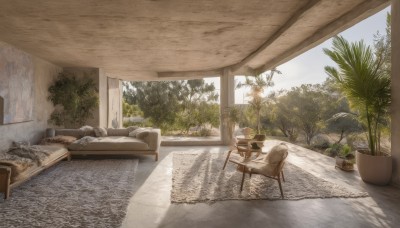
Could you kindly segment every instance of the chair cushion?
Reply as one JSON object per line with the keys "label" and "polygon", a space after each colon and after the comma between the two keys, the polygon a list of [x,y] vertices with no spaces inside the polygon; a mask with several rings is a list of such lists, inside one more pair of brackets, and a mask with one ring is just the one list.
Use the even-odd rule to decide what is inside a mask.
{"label": "chair cushion", "polygon": [[245,164],[248,169],[251,170],[252,173],[256,173],[261,174],[268,176],[275,176],[279,173],[277,173],[278,164],[267,164],[262,162],[252,161],[251,161],[246,164]]}
{"label": "chair cushion", "polygon": [[267,154],[264,158],[264,162],[271,164],[275,164],[280,162],[281,161],[286,158],[288,152],[288,148],[286,144],[282,143],[281,144],[274,146]]}

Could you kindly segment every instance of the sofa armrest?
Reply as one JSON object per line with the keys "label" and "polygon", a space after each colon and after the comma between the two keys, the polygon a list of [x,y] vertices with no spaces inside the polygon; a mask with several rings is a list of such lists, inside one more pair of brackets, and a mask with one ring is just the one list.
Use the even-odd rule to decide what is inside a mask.
{"label": "sofa armrest", "polygon": [[151,129],[146,137],[144,137],[143,141],[145,141],[148,145],[150,150],[157,151],[159,150],[161,142],[161,130],[159,129]]}

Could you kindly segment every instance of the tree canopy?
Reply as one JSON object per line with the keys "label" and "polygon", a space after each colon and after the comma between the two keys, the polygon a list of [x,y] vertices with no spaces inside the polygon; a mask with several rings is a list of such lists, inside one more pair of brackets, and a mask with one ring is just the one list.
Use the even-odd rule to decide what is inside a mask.
{"label": "tree canopy", "polygon": [[171,81],[149,82],[130,82],[124,83],[124,100],[130,105],[137,105],[143,113],[143,116],[150,119],[154,126],[159,127],[165,130],[180,129],[187,134],[191,127],[199,126],[205,128],[207,125],[215,127],[219,127],[219,105],[215,105],[218,100],[218,95],[215,90],[215,85],[206,83],[203,79],[198,79],[194,80]]}

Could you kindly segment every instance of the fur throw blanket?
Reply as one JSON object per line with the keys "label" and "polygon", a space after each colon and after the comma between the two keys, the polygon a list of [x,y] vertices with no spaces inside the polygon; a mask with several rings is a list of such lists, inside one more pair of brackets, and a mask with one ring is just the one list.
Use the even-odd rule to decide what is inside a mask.
{"label": "fur throw blanket", "polygon": [[36,146],[22,146],[18,147],[10,148],[10,149],[7,153],[18,156],[24,158],[30,159],[34,162],[39,166],[43,164],[41,163],[51,154],[47,151],[43,150]]}
{"label": "fur throw blanket", "polygon": [[77,146],[77,148],[82,148],[91,142],[97,139],[94,137],[89,136],[85,136],[83,137],[82,138],[77,140],[72,143],[73,144]]}
{"label": "fur throw blanket", "polygon": [[16,176],[35,164],[40,166],[50,154],[49,152],[41,149],[36,146],[18,145],[20,146],[10,148],[8,151],[0,153],[0,165],[4,165],[10,167],[12,172],[11,180],[13,180]]}

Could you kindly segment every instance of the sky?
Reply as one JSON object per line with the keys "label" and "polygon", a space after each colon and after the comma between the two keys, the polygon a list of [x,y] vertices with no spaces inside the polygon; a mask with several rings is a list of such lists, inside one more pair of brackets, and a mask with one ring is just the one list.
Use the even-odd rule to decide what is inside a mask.
{"label": "sky", "polygon": [[[277,91],[283,89],[289,89],[292,87],[298,86],[302,84],[315,84],[324,82],[327,76],[323,68],[328,65],[335,66],[334,62],[327,57],[323,52],[323,48],[331,48],[332,40],[332,38],[287,62],[276,68],[283,73],[274,77],[275,86],[265,92]],[[366,44],[371,45],[373,44],[373,36],[378,30],[381,34],[385,34],[386,22],[386,16],[389,11],[390,13],[390,6],[380,12],[362,21],[350,28],[339,34],[351,42],[358,41],[363,39]],[[247,97],[248,89],[235,89],[235,103],[239,104],[242,103],[247,103],[248,98]],[[206,82],[214,82],[215,86],[219,89],[219,78],[207,78]],[[241,80],[245,77],[234,77],[237,81]]]}

